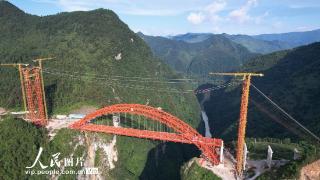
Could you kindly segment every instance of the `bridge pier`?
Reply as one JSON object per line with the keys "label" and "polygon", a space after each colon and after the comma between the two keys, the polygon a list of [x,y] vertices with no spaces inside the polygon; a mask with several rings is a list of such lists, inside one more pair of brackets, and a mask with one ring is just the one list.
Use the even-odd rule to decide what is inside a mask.
{"label": "bridge pier", "polygon": [[121,127],[120,124],[120,115],[113,115],[112,118],[113,122],[113,126],[116,127]]}
{"label": "bridge pier", "polygon": [[223,155],[224,147],[224,143],[222,140],[220,150],[220,163],[223,163],[224,159],[224,153]]}

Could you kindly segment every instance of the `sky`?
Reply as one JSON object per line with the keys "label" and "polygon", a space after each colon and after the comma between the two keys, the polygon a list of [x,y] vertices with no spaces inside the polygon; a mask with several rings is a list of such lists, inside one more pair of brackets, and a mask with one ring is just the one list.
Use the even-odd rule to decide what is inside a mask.
{"label": "sky", "polygon": [[12,3],[27,13],[42,16],[55,14],[61,12],[70,11],[86,11],[101,8],[110,9],[117,13],[121,20],[128,24],[131,29],[136,32],[140,31],[148,35],[158,35],[162,36],[182,34],[190,32],[195,33],[214,33],[245,34],[250,35],[276,33],[306,31],[320,29],[320,0],[8,0]]}

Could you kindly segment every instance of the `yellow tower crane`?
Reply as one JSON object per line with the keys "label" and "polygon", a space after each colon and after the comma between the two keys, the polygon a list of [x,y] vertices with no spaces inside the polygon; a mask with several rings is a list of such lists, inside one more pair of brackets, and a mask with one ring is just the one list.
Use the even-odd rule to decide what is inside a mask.
{"label": "yellow tower crane", "polygon": [[20,79],[21,87],[22,94],[23,100],[24,110],[27,111],[27,107],[25,94],[25,90],[23,81],[22,66],[29,66],[29,64],[19,63],[14,63],[10,64],[0,64],[0,66],[18,67]]}
{"label": "yellow tower crane", "polygon": [[249,99],[249,93],[251,81],[251,77],[253,76],[257,76],[261,77],[265,75],[258,73],[208,73],[211,75],[233,76],[242,76],[243,78],[243,83],[241,101],[240,114],[238,131],[237,150],[236,158],[237,160],[236,169],[238,176],[242,177],[243,171],[244,160],[243,158],[244,154],[243,150],[244,150],[245,137],[247,120],[248,103]]}

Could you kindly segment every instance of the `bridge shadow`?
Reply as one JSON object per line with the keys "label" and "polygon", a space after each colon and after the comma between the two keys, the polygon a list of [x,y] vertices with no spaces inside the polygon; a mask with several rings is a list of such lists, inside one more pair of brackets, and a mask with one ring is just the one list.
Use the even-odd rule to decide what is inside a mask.
{"label": "bridge shadow", "polygon": [[156,147],[149,151],[148,158],[143,171],[139,178],[139,179],[143,180],[172,179],[180,179],[180,170],[184,163],[188,162],[192,158],[201,155],[199,151],[195,146],[186,144],[181,144],[170,142],[160,144]]}
{"label": "bridge shadow", "polygon": [[[149,151],[146,164],[139,178],[141,180],[161,180],[165,179],[176,180],[181,180],[181,167],[187,162],[194,157],[199,157],[201,153],[199,149],[195,145],[175,143],[173,142],[163,142],[158,145],[154,148]],[[204,132],[204,125],[202,121],[201,121],[197,129],[203,136]]]}

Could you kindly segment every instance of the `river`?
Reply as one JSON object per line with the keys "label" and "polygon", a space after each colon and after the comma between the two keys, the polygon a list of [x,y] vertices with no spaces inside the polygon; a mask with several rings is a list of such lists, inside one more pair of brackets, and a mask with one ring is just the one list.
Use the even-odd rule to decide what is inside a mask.
{"label": "river", "polygon": [[205,137],[212,137],[212,133],[211,135],[208,119],[207,114],[206,115],[205,111],[202,110],[201,112],[202,118],[203,122],[204,120],[205,128]]}
{"label": "river", "polygon": [[205,137],[212,137],[212,135],[210,131],[209,120],[207,115],[204,109],[204,103],[210,99],[210,92],[206,92],[206,94],[205,92],[203,98],[200,103],[201,108],[201,112],[202,120],[204,121],[205,129]]}

